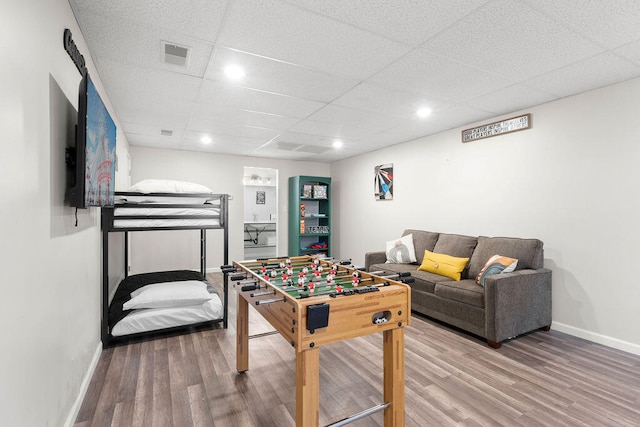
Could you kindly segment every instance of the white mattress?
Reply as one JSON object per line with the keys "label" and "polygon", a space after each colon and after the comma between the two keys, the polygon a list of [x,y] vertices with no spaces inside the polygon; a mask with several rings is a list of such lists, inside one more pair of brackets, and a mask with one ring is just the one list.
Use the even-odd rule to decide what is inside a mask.
{"label": "white mattress", "polygon": [[198,227],[206,226],[211,227],[216,227],[220,225],[219,219],[146,219],[116,220],[114,219],[113,229],[124,228],[136,228],[175,227],[193,226]]}
{"label": "white mattress", "polygon": [[117,205],[114,211],[114,217],[123,216],[158,216],[181,215],[198,216],[202,215],[204,216],[219,215],[220,209],[216,207],[200,208],[146,208],[142,207],[130,208],[118,208]]}
{"label": "white mattress", "polygon": [[199,208],[146,208],[142,207],[130,208],[120,208],[116,207],[114,210],[114,217],[113,228],[130,228],[179,227],[192,226],[199,227],[203,226],[210,227],[215,227],[220,226],[220,222],[219,218],[204,218],[164,219],[160,218],[146,219],[126,219],[118,217],[137,216],[174,216],[178,215],[187,216],[205,216],[218,215],[221,210],[217,207],[212,206],[205,209]]}
{"label": "white mattress", "polygon": [[186,325],[213,320],[223,319],[223,306],[218,294],[212,294],[212,299],[201,305],[152,309],[142,309],[134,310],[116,324],[110,333],[114,336],[120,336]]}

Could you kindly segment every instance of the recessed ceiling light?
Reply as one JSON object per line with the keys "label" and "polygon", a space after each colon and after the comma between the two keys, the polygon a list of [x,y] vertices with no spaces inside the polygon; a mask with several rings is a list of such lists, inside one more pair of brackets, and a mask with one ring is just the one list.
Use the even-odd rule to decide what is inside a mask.
{"label": "recessed ceiling light", "polygon": [[336,139],[335,139],[332,144],[334,148],[341,148],[344,144],[342,140]]}
{"label": "recessed ceiling light", "polygon": [[420,118],[425,118],[431,114],[432,110],[429,108],[428,108],[424,107],[426,108],[421,108],[416,111],[416,115]]}
{"label": "recessed ceiling light", "polygon": [[227,65],[229,66],[225,67],[224,71],[227,77],[233,80],[238,80],[244,77],[245,73],[244,69],[241,67],[237,65]]}
{"label": "recessed ceiling light", "polygon": [[202,143],[206,144],[210,144],[212,142],[212,138],[211,137],[207,135],[203,135],[200,140],[201,140]]}

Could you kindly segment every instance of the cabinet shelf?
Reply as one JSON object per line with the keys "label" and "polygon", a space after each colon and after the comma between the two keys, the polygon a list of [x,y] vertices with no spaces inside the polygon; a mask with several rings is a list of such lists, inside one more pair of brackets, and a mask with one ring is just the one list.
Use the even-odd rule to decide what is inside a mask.
{"label": "cabinet shelf", "polygon": [[[289,204],[290,208],[288,225],[289,229],[289,255],[294,256],[308,254],[323,253],[331,257],[331,178],[310,176],[297,176],[289,178]],[[316,242],[327,246],[323,248],[310,248]],[[312,195],[320,194],[327,197],[308,197]],[[310,229],[323,232],[309,232]]]}

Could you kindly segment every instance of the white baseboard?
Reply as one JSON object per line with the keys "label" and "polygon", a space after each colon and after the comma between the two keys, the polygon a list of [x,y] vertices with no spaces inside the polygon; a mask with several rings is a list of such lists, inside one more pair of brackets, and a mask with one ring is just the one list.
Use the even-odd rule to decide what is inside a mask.
{"label": "white baseboard", "polygon": [[615,338],[585,330],[568,325],[556,322],[552,322],[552,329],[590,341],[610,347],[637,355],[640,355],[640,345],[632,343]]}
{"label": "white baseboard", "polygon": [[85,396],[98,363],[102,352],[102,342],[99,341],[96,350],[92,359],[89,367],[82,381],[78,395],[71,408],[64,424],[65,427],[71,427],[73,426],[78,415]]}

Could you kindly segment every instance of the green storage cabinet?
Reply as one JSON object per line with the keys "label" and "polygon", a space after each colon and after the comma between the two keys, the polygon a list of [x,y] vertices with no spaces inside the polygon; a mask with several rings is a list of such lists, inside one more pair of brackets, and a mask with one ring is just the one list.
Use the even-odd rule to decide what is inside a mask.
{"label": "green storage cabinet", "polygon": [[288,224],[289,246],[289,256],[308,255],[318,255],[331,256],[331,178],[325,177],[303,176],[289,177],[289,219]]}

